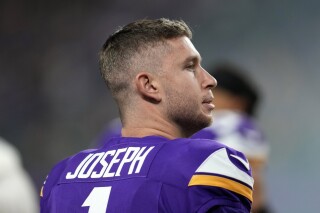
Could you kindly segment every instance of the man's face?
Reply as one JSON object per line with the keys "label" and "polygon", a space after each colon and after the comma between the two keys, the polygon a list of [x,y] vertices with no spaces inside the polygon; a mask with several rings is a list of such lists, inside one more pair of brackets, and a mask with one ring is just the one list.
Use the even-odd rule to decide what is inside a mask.
{"label": "man's face", "polygon": [[165,96],[163,100],[165,105],[167,115],[169,119],[177,124],[185,135],[188,136],[209,125],[212,121],[212,113],[214,108],[213,101],[213,97],[211,89],[215,87],[217,83],[215,79],[202,68],[200,63],[201,59],[200,55],[191,42],[187,37],[181,37],[168,40],[168,44],[170,45],[170,49],[163,59],[163,72],[164,72],[162,84],[165,92]]}

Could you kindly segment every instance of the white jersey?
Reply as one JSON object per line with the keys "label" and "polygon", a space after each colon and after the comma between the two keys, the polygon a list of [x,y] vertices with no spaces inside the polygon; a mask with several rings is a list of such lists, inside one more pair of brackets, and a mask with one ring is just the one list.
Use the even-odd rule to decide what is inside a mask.
{"label": "white jersey", "polygon": [[20,156],[17,150],[11,145],[1,138],[0,139],[0,213],[34,213],[39,212],[39,205],[37,199],[37,195],[35,191],[34,187],[30,178],[22,166]]}

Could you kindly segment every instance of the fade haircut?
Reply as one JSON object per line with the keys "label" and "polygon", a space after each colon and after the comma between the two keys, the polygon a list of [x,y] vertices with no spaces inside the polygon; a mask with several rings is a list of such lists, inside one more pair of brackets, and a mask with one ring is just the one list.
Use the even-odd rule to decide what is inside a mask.
{"label": "fade haircut", "polygon": [[150,70],[143,70],[146,71],[156,71],[151,69],[158,67],[157,65],[161,66],[160,61],[159,55],[160,48],[166,46],[166,40],[185,36],[191,39],[192,37],[192,32],[185,22],[180,20],[171,20],[162,18],[160,19],[152,20],[146,19],[135,21],[121,28],[109,37],[104,44],[99,54],[99,61],[101,74],[117,103],[123,104],[130,96],[131,89],[130,86],[135,75],[141,68]]}

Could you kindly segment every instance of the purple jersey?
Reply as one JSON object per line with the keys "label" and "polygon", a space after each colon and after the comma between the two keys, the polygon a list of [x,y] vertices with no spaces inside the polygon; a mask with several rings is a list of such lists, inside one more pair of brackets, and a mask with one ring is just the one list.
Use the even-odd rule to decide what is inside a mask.
{"label": "purple jersey", "polygon": [[194,212],[249,213],[251,206],[253,181],[248,163],[243,154],[214,141],[203,139],[179,139],[171,140],[161,137],[150,136],[142,138],[133,138],[117,137],[113,138],[102,147],[98,149],[83,151],[57,164],[48,176],[41,193],[41,213],[69,213],[73,212],[106,213],[150,213],[156,212],[160,213],[169,212],[185,213]]}

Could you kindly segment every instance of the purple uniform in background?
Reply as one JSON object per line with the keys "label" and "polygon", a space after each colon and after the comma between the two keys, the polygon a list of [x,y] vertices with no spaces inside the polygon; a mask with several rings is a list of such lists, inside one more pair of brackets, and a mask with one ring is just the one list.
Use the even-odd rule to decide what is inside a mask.
{"label": "purple uniform in background", "polygon": [[243,154],[214,141],[202,139],[179,139],[171,140],[161,137],[150,136],[142,138],[136,138],[114,137],[101,148],[81,152],[57,164],[48,176],[41,193],[41,213],[70,213],[74,212],[105,213],[155,213],[170,212],[179,213],[198,212],[249,213],[251,206],[253,181],[248,163]]}
{"label": "purple uniform in background", "polygon": [[214,115],[214,120],[212,125],[197,132],[190,138],[199,139],[209,139],[216,140],[221,143],[227,146],[237,150],[245,154],[247,158],[252,159],[260,159],[267,160],[269,155],[269,144],[265,138],[261,130],[256,123],[254,119],[242,113],[228,110],[217,110]]}

